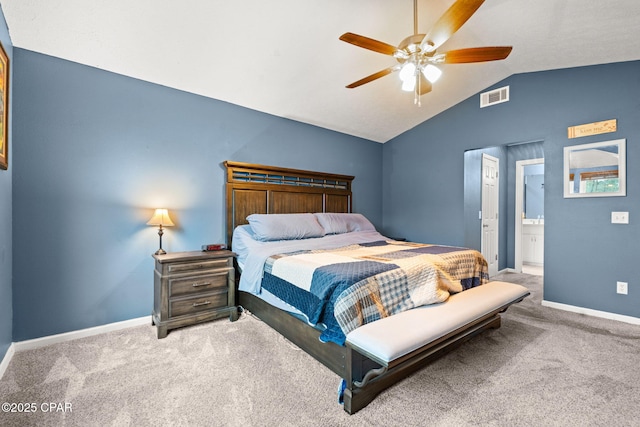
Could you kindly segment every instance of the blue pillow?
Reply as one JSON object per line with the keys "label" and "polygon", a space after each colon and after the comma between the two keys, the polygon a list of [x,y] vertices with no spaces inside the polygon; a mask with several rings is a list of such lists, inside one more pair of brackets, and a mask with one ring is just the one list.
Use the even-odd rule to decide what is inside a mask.
{"label": "blue pillow", "polygon": [[321,237],[325,235],[325,231],[314,215],[310,213],[304,214],[253,214],[248,216],[247,219],[255,236],[255,240],[264,241],[303,239],[308,238]]}
{"label": "blue pillow", "polygon": [[326,234],[338,234],[356,231],[376,231],[375,228],[368,219],[361,214],[357,213],[316,213],[315,215],[318,221],[325,231]]}

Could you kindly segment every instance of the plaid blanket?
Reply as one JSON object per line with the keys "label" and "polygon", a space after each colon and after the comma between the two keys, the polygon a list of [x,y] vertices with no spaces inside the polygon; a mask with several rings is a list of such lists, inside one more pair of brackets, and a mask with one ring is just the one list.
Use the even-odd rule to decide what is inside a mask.
{"label": "plaid blanket", "polygon": [[320,338],[324,341],[332,341],[343,346],[346,334],[362,325],[421,305],[444,302],[450,295],[488,282],[488,269],[486,261],[478,251],[472,249],[405,242],[379,241],[347,246],[336,249],[303,251],[271,256],[265,264],[265,272],[262,286],[306,315],[310,324],[324,324],[326,328]]}

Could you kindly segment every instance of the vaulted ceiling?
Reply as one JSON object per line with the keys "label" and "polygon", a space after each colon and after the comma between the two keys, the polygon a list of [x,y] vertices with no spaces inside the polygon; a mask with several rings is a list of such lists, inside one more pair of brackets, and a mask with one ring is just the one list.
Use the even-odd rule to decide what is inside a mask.
{"label": "vaulted ceiling", "polygon": [[[444,50],[481,46],[510,45],[514,50],[506,60],[479,64],[442,64],[443,76],[423,98],[421,107],[414,106],[412,94],[400,90],[400,81],[396,73],[354,89],[346,89],[345,85],[397,63],[393,58],[345,43],[338,39],[344,32],[353,32],[394,45],[413,33],[413,0],[278,0],[270,2],[259,0],[231,1],[209,0],[0,0],[14,46],[88,65],[117,73],[379,142],[385,142],[510,75],[520,73],[640,59],[640,0],[487,0],[460,30],[443,45]],[[418,31],[424,34],[455,0],[418,0]]]}

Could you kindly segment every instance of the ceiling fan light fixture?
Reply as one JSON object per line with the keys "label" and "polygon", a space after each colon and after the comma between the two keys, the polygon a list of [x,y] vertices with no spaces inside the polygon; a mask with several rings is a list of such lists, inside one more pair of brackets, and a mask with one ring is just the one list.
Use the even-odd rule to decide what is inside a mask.
{"label": "ceiling fan light fixture", "polygon": [[435,46],[432,41],[423,40],[423,41],[420,46],[420,50],[425,53],[429,53],[435,51]]}
{"label": "ceiling fan light fixture", "polygon": [[399,75],[400,79],[404,82],[406,82],[409,80],[415,80],[416,65],[413,62],[409,61],[404,64],[401,69]]}
{"label": "ceiling fan light fixture", "polygon": [[436,54],[430,58],[430,62],[438,64],[443,63],[444,63],[446,55],[443,53],[439,53],[441,54]]}
{"label": "ceiling fan light fixture", "polygon": [[392,56],[397,59],[403,59],[405,60],[409,58],[409,55],[405,52],[402,50],[396,50],[393,54]]}
{"label": "ceiling fan light fixture", "polygon": [[426,34],[421,34],[418,29],[418,0],[413,0],[413,6],[414,29],[413,34],[402,40],[397,47],[371,38],[348,32],[340,36],[340,40],[368,50],[390,56],[396,59],[397,63],[393,66],[385,69],[345,86],[350,89],[373,81],[397,71],[402,82],[402,90],[414,92],[414,103],[420,107],[420,97],[430,92],[433,84],[441,77],[442,71],[434,65],[445,63],[450,64],[479,63],[483,62],[503,60],[511,53],[512,46],[496,46],[456,49],[445,52],[438,52],[441,46],[462,27],[486,0],[447,0],[454,3],[447,10],[432,26]]}
{"label": "ceiling fan light fixture", "polygon": [[427,64],[422,70],[422,72],[427,80],[429,80],[429,82],[434,83],[439,79],[442,73],[442,71],[438,68],[430,64]]}
{"label": "ceiling fan light fixture", "polygon": [[403,79],[402,88],[403,91],[412,92],[415,90],[416,84],[416,79],[414,78],[408,78],[404,80]]}

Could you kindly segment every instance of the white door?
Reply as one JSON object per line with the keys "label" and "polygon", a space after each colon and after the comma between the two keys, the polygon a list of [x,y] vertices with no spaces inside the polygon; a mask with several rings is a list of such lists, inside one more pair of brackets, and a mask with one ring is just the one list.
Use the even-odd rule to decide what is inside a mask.
{"label": "white door", "polygon": [[498,273],[498,233],[499,183],[498,175],[499,165],[499,159],[483,153],[482,164],[482,230],[481,251],[488,263],[488,271],[490,277]]}

